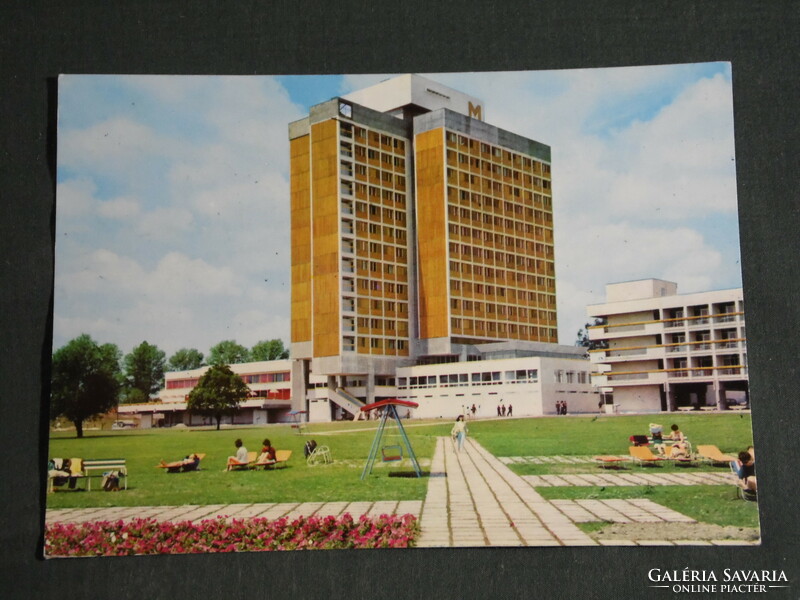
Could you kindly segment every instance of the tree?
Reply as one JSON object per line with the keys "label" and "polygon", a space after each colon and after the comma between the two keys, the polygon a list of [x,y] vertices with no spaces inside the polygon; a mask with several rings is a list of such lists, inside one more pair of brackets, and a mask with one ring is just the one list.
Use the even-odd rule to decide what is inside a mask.
{"label": "tree", "polygon": [[599,340],[591,340],[589,336],[589,328],[591,327],[605,324],[604,320],[599,318],[595,318],[593,323],[586,323],[583,328],[578,330],[575,346],[581,346],[586,348],[589,350],[599,349],[608,347],[608,342],[605,340],[597,341]]}
{"label": "tree", "polygon": [[78,439],[83,437],[83,422],[97,415],[104,414],[117,405],[122,379],[120,368],[121,351],[113,344],[104,344],[100,347],[88,334],[83,334],[69,342],[53,354],[52,364],[51,419],[63,416],[74,423]]}
{"label": "tree", "polygon": [[193,348],[181,348],[170,357],[167,366],[168,370],[173,371],[181,371],[195,369],[204,365],[203,358],[203,353]]}
{"label": "tree", "polygon": [[282,340],[278,339],[262,340],[254,345],[250,352],[251,361],[267,361],[281,359],[285,359],[289,357],[289,351],[285,348]]}
{"label": "tree", "polygon": [[144,341],[124,357],[125,373],[125,393],[127,402],[145,402],[164,385],[165,353],[156,346]]}
{"label": "tree", "polygon": [[201,378],[196,386],[190,392],[187,404],[188,410],[215,418],[219,430],[222,416],[228,412],[233,413],[237,408],[242,399],[246,398],[249,393],[249,389],[240,376],[232,372],[228,365],[222,364],[211,366]]}
{"label": "tree", "polygon": [[250,354],[247,348],[235,342],[235,340],[226,340],[220,342],[211,348],[209,352],[209,364],[214,365],[224,365],[244,363],[250,361]]}

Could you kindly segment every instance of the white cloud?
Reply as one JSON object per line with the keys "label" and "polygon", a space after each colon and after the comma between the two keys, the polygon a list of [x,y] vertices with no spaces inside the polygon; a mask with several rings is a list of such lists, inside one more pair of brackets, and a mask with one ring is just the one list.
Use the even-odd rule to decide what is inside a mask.
{"label": "white cloud", "polygon": [[140,211],[140,204],[135,198],[119,197],[112,200],[100,203],[97,209],[99,214],[104,217],[117,220],[126,220],[138,215]]}
{"label": "white cloud", "polygon": [[96,186],[92,180],[86,178],[80,179],[72,179],[62,182],[57,185],[57,213],[59,218],[64,218],[77,217],[90,213],[96,202],[94,195],[96,191]]}

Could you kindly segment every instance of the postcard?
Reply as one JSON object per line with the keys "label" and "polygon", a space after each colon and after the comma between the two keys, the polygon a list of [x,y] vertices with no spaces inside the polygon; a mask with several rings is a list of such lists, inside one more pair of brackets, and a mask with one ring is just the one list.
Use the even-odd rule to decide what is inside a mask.
{"label": "postcard", "polygon": [[52,380],[44,553],[47,557],[198,553],[345,548],[627,546],[757,545],[761,542],[748,378],[745,306],[740,267],[730,63],[718,63],[519,72],[295,76],[61,75],[58,85],[56,237]]}

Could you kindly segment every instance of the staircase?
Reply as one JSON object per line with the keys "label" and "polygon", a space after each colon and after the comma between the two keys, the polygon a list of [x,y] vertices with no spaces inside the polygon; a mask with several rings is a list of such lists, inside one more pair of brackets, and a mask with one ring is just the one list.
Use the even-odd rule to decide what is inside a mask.
{"label": "staircase", "polygon": [[335,389],[328,389],[328,393],[329,399],[350,413],[357,417],[365,403],[348,392],[345,388],[340,387]]}

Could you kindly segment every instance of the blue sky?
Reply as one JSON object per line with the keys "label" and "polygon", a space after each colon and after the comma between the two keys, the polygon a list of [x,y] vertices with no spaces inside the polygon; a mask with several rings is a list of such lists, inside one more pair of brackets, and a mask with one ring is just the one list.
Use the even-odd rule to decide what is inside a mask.
{"label": "blue sky", "polygon": [[[289,337],[289,203],[287,123],[307,115],[309,106],[380,81],[389,74],[370,75],[253,77],[64,75],[59,82],[58,164],[54,348],[84,332],[128,351],[145,339],[170,353],[184,346],[204,351],[222,339],[234,339],[250,347],[261,339]],[[573,344],[577,329],[586,321],[585,305],[604,301],[604,284],[651,276],[676,281],[682,293],[741,286],[733,136],[731,73],[727,62],[626,68],[532,72],[450,73],[425,75],[484,101],[486,121],[552,146],[556,266],[560,343]]]}

